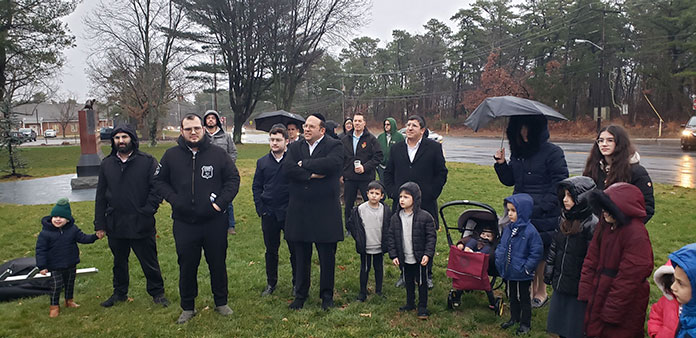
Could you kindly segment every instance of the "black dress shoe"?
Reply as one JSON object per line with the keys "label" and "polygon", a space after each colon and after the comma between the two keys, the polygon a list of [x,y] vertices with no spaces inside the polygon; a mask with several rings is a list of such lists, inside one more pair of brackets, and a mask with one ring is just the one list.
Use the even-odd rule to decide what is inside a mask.
{"label": "black dress shoe", "polygon": [[163,307],[168,307],[170,303],[163,293],[162,295],[158,295],[160,296],[153,297],[153,302],[162,306]]}
{"label": "black dress shoe", "polygon": [[272,294],[274,292],[275,288],[274,286],[267,285],[263,292],[262,291],[261,296],[268,296]]}
{"label": "black dress shoe", "polygon": [[298,310],[302,309],[305,301],[296,298],[289,306],[289,308],[294,310]]}
{"label": "black dress shoe", "polygon": [[501,324],[500,326],[502,329],[506,329],[510,327],[511,327],[517,323],[515,320],[510,319],[510,320]]}
{"label": "black dress shoe", "polygon": [[415,309],[415,307],[416,306],[407,304],[399,308],[400,313],[401,312],[405,312],[410,311]]}
{"label": "black dress shoe", "polygon": [[127,300],[127,296],[119,296],[115,294],[112,295],[112,296],[105,301],[100,304],[103,307],[111,307],[117,303],[120,302]]}
{"label": "black dress shoe", "polygon": [[334,303],[333,299],[327,298],[322,300],[322,304],[321,306],[324,311],[328,311],[330,308],[334,307]]}
{"label": "black dress shoe", "polygon": [[522,323],[518,329],[517,329],[515,334],[518,335],[525,335],[529,333],[531,329],[529,326],[523,324]]}
{"label": "black dress shoe", "polygon": [[365,293],[359,293],[357,297],[356,296],[356,300],[360,302],[364,302],[366,300],[367,296]]}
{"label": "black dress shoe", "polygon": [[426,309],[428,308],[419,308],[417,312],[417,318],[424,320],[427,320],[429,317],[429,311]]}

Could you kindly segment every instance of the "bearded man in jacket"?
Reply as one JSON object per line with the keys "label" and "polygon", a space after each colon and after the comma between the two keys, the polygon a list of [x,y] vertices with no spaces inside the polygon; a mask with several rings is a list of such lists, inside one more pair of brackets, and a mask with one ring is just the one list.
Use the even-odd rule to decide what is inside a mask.
{"label": "bearded man in jacket", "polygon": [[96,233],[108,236],[108,243],[113,255],[113,295],[100,305],[104,307],[109,307],[128,298],[129,276],[129,267],[128,263],[130,251],[134,252],[139,261],[147,282],[146,286],[148,294],[153,297],[154,302],[165,307],[169,304],[164,291],[164,284],[158,260],[156,243],[155,214],[163,199],[156,194],[153,181],[157,163],[154,157],[139,150],[139,144],[136,132],[125,124],[114,129],[111,135],[111,154],[103,159],[100,166],[98,183],[95,201],[95,214],[94,225]]}

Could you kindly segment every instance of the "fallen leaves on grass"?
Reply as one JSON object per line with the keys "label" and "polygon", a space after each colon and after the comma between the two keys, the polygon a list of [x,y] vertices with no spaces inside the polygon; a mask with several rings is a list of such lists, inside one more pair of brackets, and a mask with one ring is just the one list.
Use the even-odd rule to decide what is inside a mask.
{"label": "fallen leaves on grass", "polygon": [[360,316],[363,317],[367,317],[372,318],[372,313],[360,313]]}

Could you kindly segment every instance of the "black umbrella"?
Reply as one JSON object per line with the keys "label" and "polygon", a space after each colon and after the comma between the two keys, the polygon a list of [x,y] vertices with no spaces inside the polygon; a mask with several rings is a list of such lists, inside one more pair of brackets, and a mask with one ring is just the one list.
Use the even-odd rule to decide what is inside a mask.
{"label": "black umbrella", "polygon": [[259,114],[254,120],[256,130],[266,131],[270,131],[273,125],[280,123],[286,126],[290,123],[295,123],[300,130],[306,119],[297,114],[288,112],[283,110],[277,110],[279,111],[266,112]]}
{"label": "black umbrella", "polygon": [[472,113],[467,119],[464,124],[476,131],[488,124],[493,119],[500,117],[505,117],[527,115],[542,115],[551,120],[567,120],[567,118],[552,108],[542,103],[532,100],[510,96],[501,96],[497,97],[491,97],[484,100]]}

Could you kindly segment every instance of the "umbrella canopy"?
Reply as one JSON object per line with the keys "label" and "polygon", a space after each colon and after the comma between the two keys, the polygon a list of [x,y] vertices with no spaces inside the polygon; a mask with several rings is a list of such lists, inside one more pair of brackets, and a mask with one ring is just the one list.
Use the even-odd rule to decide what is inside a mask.
{"label": "umbrella canopy", "polygon": [[510,96],[501,96],[497,97],[491,97],[486,99],[478,106],[464,123],[467,126],[476,131],[488,124],[491,120],[500,117],[505,117],[525,115],[542,115],[551,120],[567,120],[567,118],[552,108],[542,103],[532,100]]}
{"label": "umbrella canopy", "polygon": [[297,114],[288,112],[283,110],[277,110],[279,111],[266,112],[259,114],[254,120],[256,130],[266,131],[270,131],[271,127],[276,124],[280,123],[286,126],[290,123],[295,123],[300,130],[306,119]]}

